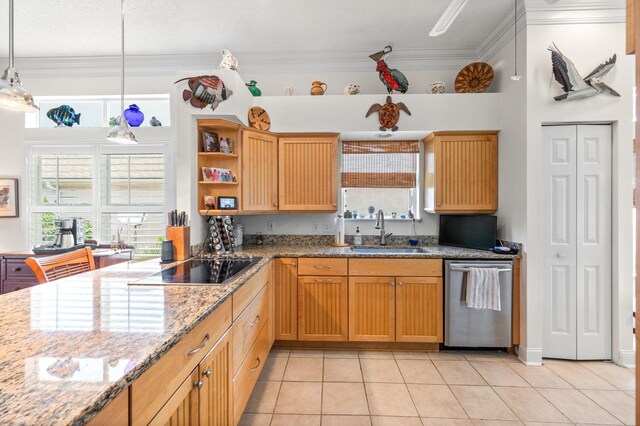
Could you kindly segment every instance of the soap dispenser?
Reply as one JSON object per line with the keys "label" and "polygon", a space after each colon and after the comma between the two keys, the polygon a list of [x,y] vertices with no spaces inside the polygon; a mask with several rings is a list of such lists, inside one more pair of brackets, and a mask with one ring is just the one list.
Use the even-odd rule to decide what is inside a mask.
{"label": "soap dispenser", "polygon": [[354,237],[354,245],[359,246],[361,246],[363,243],[363,239],[362,235],[359,230],[359,227],[357,227],[356,230]]}

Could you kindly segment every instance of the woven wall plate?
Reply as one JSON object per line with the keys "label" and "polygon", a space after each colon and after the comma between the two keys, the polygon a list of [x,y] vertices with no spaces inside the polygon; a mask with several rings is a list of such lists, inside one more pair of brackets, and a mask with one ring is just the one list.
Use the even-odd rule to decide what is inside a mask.
{"label": "woven wall plate", "polygon": [[494,72],[492,68],[489,64],[482,62],[475,62],[464,67],[457,75],[455,81],[455,93],[483,93],[492,83],[494,76]]}
{"label": "woven wall plate", "polygon": [[262,108],[258,106],[254,106],[249,110],[248,115],[248,119],[250,126],[256,129],[263,130],[269,130],[270,126],[270,118],[267,112]]}

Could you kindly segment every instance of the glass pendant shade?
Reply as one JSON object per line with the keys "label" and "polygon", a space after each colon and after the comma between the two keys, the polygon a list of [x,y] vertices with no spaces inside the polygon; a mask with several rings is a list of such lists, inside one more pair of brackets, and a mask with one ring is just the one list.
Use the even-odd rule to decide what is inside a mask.
{"label": "glass pendant shade", "polygon": [[5,69],[0,81],[0,107],[7,109],[18,111],[27,112],[37,111],[38,107],[35,104],[32,96],[22,85],[18,74],[14,67],[13,34],[13,23],[14,19],[13,10],[13,0],[10,0],[9,5],[9,66]]}
{"label": "glass pendant shade", "polygon": [[122,144],[136,144],[138,143],[133,133],[130,129],[126,119],[121,114],[118,125],[114,127],[110,130],[106,139],[111,142]]}

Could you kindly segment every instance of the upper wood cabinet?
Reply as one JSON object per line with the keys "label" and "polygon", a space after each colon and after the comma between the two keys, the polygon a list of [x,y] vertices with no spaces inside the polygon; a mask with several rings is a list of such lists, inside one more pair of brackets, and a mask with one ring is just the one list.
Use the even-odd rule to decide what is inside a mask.
{"label": "upper wood cabinet", "polygon": [[247,130],[243,130],[242,135],[242,198],[241,203],[243,212],[272,212],[278,210],[277,182],[278,174],[277,154],[278,146],[278,138],[270,133]]}
{"label": "upper wood cabinet", "polygon": [[338,139],[337,135],[316,135],[312,136],[280,136],[278,144],[278,195],[280,211],[337,211],[338,183],[338,156],[337,151]]}
{"label": "upper wood cabinet", "polygon": [[435,132],[424,139],[425,145],[425,211],[432,213],[449,213],[453,214],[474,213],[494,213],[498,208],[498,143],[497,132]]}

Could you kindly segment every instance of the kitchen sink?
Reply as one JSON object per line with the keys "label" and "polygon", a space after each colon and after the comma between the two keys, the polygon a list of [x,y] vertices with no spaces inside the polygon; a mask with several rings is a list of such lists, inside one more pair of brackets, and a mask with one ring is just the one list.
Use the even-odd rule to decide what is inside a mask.
{"label": "kitchen sink", "polygon": [[351,250],[357,253],[368,253],[373,254],[378,253],[399,254],[410,253],[427,253],[430,251],[428,248],[422,247],[409,248],[403,247],[366,247],[352,246]]}

